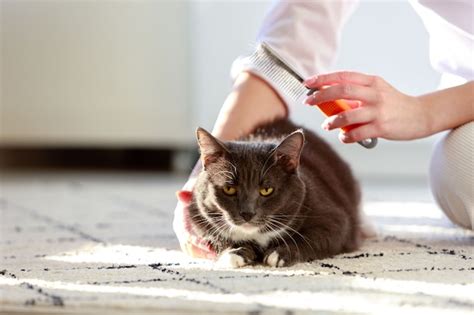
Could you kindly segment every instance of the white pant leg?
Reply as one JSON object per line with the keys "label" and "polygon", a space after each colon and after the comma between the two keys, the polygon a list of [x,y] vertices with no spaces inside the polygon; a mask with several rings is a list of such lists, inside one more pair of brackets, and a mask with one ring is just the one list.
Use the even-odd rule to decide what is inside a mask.
{"label": "white pant leg", "polygon": [[430,171],[430,184],[433,195],[440,207],[451,221],[465,228],[472,230],[474,225],[474,165],[473,161],[474,133],[474,122],[470,122],[451,131],[440,140],[436,146],[431,160]]}

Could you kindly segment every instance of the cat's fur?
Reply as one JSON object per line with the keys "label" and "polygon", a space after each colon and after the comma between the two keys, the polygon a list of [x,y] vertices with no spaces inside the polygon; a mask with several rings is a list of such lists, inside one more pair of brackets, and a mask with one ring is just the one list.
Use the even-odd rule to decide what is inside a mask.
{"label": "cat's fur", "polygon": [[[360,194],[358,186],[348,165],[320,138],[312,132],[301,130],[288,120],[282,119],[259,127],[248,136],[238,141],[221,142],[202,129],[198,129],[197,134],[204,168],[199,175],[193,193],[193,201],[189,208],[190,220],[194,231],[201,237],[209,241],[219,256],[219,262],[235,267],[259,263],[280,267],[327,257],[357,249],[360,240],[359,213]],[[238,191],[232,197],[224,193],[223,186],[233,186]],[[273,187],[274,191],[267,197],[260,195],[259,188]]]}

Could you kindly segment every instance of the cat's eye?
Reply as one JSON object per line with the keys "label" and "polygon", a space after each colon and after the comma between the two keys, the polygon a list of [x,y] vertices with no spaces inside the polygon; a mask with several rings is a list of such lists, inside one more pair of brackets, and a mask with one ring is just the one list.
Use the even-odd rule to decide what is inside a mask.
{"label": "cat's eye", "polygon": [[268,196],[272,194],[274,190],[272,187],[265,187],[267,188],[262,188],[259,190],[260,194],[260,195],[264,196]]}
{"label": "cat's eye", "polygon": [[235,187],[231,186],[224,186],[223,189],[224,193],[227,195],[231,196],[236,194],[237,190]]}

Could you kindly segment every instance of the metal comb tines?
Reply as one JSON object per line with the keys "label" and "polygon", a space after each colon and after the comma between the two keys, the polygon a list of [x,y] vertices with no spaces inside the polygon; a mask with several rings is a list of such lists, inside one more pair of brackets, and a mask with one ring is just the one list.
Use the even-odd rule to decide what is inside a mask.
{"label": "metal comb tines", "polygon": [[272,53],[267,51],[262,45],[257,50],[250,58],[250,60],[255,67],[264,75],[271,79],[273,84],[274,84],[289,97],[296,101],[303,95],[306,94],[307,90],[297,78],[297,73],[293,74],[289,68],[282,61],[275,57]]}

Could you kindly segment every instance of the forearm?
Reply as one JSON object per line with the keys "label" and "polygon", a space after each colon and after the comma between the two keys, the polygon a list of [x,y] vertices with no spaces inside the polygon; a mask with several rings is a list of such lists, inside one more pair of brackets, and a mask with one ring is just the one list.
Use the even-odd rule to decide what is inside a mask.
{"label": "forearm", "polygon": [[247,72],[243,72],[236,79],[232,92],[227,97],[215,123],[212,134],[222,140],[233,140],[247,134],[253,130],[257,125],[287,116],[287,107],[278,95],[267,83],[256,76]]}
{"label": "forearm", "polygon": [[418,97],[422,107],[425,108],[427,116],[428,130],[429,134],[434,134],[446,130],[452,129],[474,120],[474,80],[460,86],[458,86],[434,92]]}
{"label": "forearm", "polygon": [[[257,42],[264,42],[277,52],[279,56],[305,77],[321,71],[332,63],[339,43],[339,32],[345,22],[356,6],[358,1],[315,1],[299,2],[277,1],[268,11],[258,35]],[[284,102],[280,97],[286,98],[283,90],[278,95],[269,84],[252,73],[260,73],[257,67],[244,58],[235,64],[233,68],[239,73],[232,92],[227,98],[219,114],[212,133],[217,137],[223,140],[230,140],[238,138],[248,133],[258,125],[278,118],[287,116],[288,110]],[[307,33],[312,33],[312,41],[308,41]]]}

